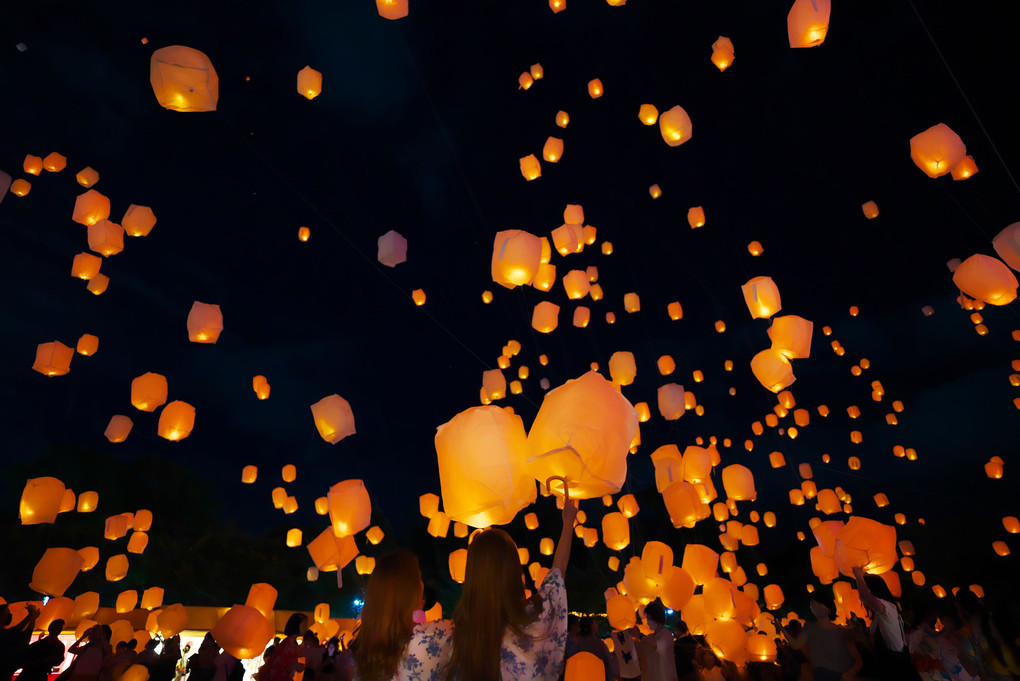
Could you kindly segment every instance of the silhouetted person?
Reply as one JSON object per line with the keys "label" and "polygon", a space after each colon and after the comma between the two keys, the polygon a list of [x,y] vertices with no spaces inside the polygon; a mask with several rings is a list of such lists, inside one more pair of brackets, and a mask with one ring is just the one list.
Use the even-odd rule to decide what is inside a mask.
{"label": "silhouetted person", "polygon": [[64,620],[57,619],[50,623],[47,635],[39,639],[27,647],[21,662],[23,670],[18,677],[19,681],[46,681],[53,667],[58,666],[64,661],[65,647],[58,637],[64,626]]}
{"label": "silhouetted person", "polygon": [[69,653],[75,654],[74,666],[70,681],[97,681],[106,661],[113,653],[109,642],[111,634],[110,626],[97,624],[92,627],[68,649]]}
{"label": "silhouetted person", "polygon": [[29,644],[36,620],[39,615],[39,610],[30,604],[26,607],[28,613],[22,621],[12,627],[7,628],[14,619],[7,604],[0,605],[0,681],[10,681],[14,671],[21,666],[20,661]]}

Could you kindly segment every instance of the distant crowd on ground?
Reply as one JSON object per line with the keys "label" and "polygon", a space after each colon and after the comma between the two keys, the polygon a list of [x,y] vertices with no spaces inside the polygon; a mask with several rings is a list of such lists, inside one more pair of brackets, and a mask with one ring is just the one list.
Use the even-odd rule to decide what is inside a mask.
{"label": "distant crowd on ground", "polygon": [[846,625],[835,624],[835,603],[818,589],[810,597],[811,622],[792,620],[776,632],[776,660],[736,662],[720,658],[703,636],[690,634],[678,616],[675,628],[666,627],[667,611],[658,600],[643,607],[644,627],[611,632],[612,651],[599,634],[595,618],[569,615],[564,580],[577,505],[565,503],[562,529],[549,571],[536,594],[525,590],[517,547],[507,533],[493,528],[476,534],[469,547],[463,592],[451,620],[426,621],[424,589],[417,557],[405,551],[380,556],[367,586],[360,626],[352,643],[334,638],[322,645],[303,614],[295,613],[264,652],[259,666],[248,668],[207,635],[195,652],[177,638],[151,640],[140,652],[134,639],[110,645],[110,627],[96,624],[66,650],[58,637],[65,623],[57,619],[32,643],[37,609],[14,626],[7,605],[0,605],[0,681],[45,681],[69,653],[75,657],[56,681],[245,681],[247,672],[256,681],[500,681],[719,681],[1011,681],[1020,678],[1020,654],[1004,623],[970,590],[961,590],[940,609],[912,608],[911,627],[904,620],[901,608],[882,582],[855,570],[858,591],[871,623],[853,616]]}

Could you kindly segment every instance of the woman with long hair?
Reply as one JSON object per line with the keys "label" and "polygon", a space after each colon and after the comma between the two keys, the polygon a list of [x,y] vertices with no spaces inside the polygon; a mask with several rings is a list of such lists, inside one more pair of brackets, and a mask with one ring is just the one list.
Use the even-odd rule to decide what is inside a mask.
{"label": "woman with long hair", "polygon": [[577,504],[568,499],[564,502],[562,531],[554,553],[553,563],[537,594],[526,600],[522,571],[517,546],[503,530],[490,529],[477,534],[469,547],[463,593],[454,614],[453,649],[447,679],[461,681],[533,681],[557,679],[563,670],[567,630],[567,608],[564,575],[569,560],[574,520],[577,513]]}
{"label": "woman with long hair", "polygon": [[424,587],[417,558],[411,553],[402,551],[385,555],[379,559],[368,583],[358,636],[354,648],[354,680],[363,681],[439,681],[449,659],[451,644],[451,627],[448,621],[416,622],[423,619]]}
{"label": "woman with long hair", "polygon": [[[266,660],[259,672],[258,681],[292,681],[301,679],[305,670],[305,660],[303,648],[297,641],[305,630],[308,620],[306,615],[296,612],[291,615],[284,627],[284,639],[275,646],[273,655]],[[217,654],[220,646],[214,644]]]}

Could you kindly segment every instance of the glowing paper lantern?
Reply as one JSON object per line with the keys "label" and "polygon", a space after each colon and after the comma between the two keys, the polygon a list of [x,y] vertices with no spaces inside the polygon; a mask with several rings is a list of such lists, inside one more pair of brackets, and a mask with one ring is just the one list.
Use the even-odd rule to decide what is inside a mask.
{"label": "glowing paper lantern", "polygon": [[10,184],[10,191],[17,196],[22,197],[27,196],[31,190],[31,183],[19,177]]}
{"label": "glowing paper lantern", "polygon": [[491,268],[493,281],[508,288],[513,288],[530,283],[534,278],[539,269],[542,251],[542,242],[540,238],[522,230],[505,230],[497,233],[494,242]]}
{"label": "glowing paper lantern", "polygon": [[331,527],[326,529],[313,540],[306,545],[309,554],[319,571],[326,572],[336,571],[343,568],[353,560],[358,553],[357,547],[352,534],[338,539]]}
{"label": "glowing paper lantern", "polygon": [[745,466],[738,464],[734,464],[724,468],[722,472],[722,479],[724,488],[728,498],[736,500],[754,500],[756,496],[753,473]]}
{"label": "glowing paper lantern", "polygon": [[346,437],[356,433],[353,411],[348,401],[337,394],[333,394],[322,399],[311,406],[314,423],[322,439],[334,445]]}
{"label": "glowing paper lantern", "polygon": [[182,604],[176,603],[165,608],[157,615],[157,622],[161,635],[166,639],[171,638],[185,629],[188,625],[189,619],[186,609]]}
{"label": "glowing paper lantern", "polygon": [[148,534],[144,531],[139,531],[133,531],[127,545],[127,552],[135,554],[142,554],[147,546],[148,542]]}
{"label": "glowing paper lantern", "polygon": [[82,513],[86,513],[95,511],[98,505],[99,497],[97,492],[93,491],[87,491],[80,494],[77,501],[77,512]]}
{"label": "glowing paper lantern", "polygon": [[658,120],[659,114],[658,110],[654,105],[645,103],[641,105],[639,109],[638,116],[642,123],[648,126],[655,125]]}
{"label": "glowing paper lantern", "polygon": [[438,428],[435,439],[444,509],[450,518],[476,528],[509,523],[521,509],[534,502],[536,498],[535,482],[525,466],[528,449],[527,437],[521,418],[499,407],[483,406],[469,408]]}
{"label": "glowing paper lantern", "polygon": [[71,361],[75,350],[58,341],[38,344],[32,369],[48,377],[64,375],[69,373]]}
{"label": "glowing paper lantern", "polygon": [[947,174],[966,157],[966,147],[960,137],[947,125],[940,123],[911,138],[910,143],[911,158],[918,167],[930,177],[935,178]]}
{"label": "glowing paper lantern", "polygon": [[[529,457],[526,464],[533,477],[543,483],[552,476],[563,476],[569,481],[571,497],[581,499],[593,498],[618,492],[626,477],[626,459],[630,445],[637,430],[637,413],[629,401],[598,373],[591,371],[576,379],[569,381],[546,394],[527,438]],[[562,484],[554,486],[552,491],[562,492]]]}
{"label": "glowing paper lantern", "polygon": [[636,376],[636,362],[633,353],[626,351],[618,351],[613,353],[609,361],[609,367],[610,375],[614,383],[622,386],[632,384]]}
{"label": "glowing paper lantern", "polygon": [[621,550],[630,544],[630,532],[628,519],[619,512],[614,512],[603,515],[602,524],[602,529],[603,541],[608,548],[615,551]]}
{"label": "glowing paper lantern", "polygon": [[153,213],[152,209],[146,206],[142,206],[131,204],[125,213],[121,221],[122,226],[128,236],[137,237],[143,237],[148,235],[155,224],[157,220]]}
{"label": "glowing paper lantern", "polygon": [[264,614],[255,608],[245,605],[233,605],[220,619],[210,632],[218,645],[225,651],[239,660],[253,659],[262,655],[266,647],[275,634],[275,627]]}
{"label": "glowing paper lantern", "polygon": [[852,575],[851,567],[860,566],[866,573],[879,575],[892,569],[898,559],[896,548],[896,527],[882,524],[870,519],[853,515],[847,522],[844,528],[839,533],[836,540],[834,555],[841,574]]}
{"label": "glowing paper lantern", "polygon": [[149,372],[133,379],[131,386],[131,404],[141,411],[153,412],[158,407],[166,403],[168,391],[167,379],[161,374]]}
{"label": "glowing paper lantern", "polygon": [[84,561],[81,570],[84,572],[92,569],[98,564],[99,558],[99,552],[97,547],[89,546],[78,550],[78,552]]}
{"label": "glowing paper lantern", "polygon": [[596,78],[588,82],[587,88],[590,97],[594,99],[599,98],[603,95],[604,89],[600,79]]}
{"label": "glowing paper lantern", "polygon": [[669,421],[676,420],[683,416],[686,408],[685,393],[682,385],[674,383],[669,383],[659,387],[657,391],[657,399],[659,411],[663,418]]}
{"label": "glowing paper lantern", "polygon": [[76,199],[71,220],[87,226],[93,225],[109,217],[110,213],[110,199],[94,189],[79,195]]}
{"label": "glowing paper lantern", "polygon": [[[746,636],[743,626],[734,619],[720,619],[706,622],[705,635],[706,641],[716,655],[722,659],[736,663],[742,663],[747,657],[746,642]],[[707,607],[706,602],[706,610],[711,614]]]}
{"label": "glowing paper lantern", "polygon": [[827,33],[831,7],[830,0],[795,0],[793,5],[788,15],[788,37],[791,48],[805,48],[817,46],[823,43]]}
{"label": "glowing paper lantern", "polygon": [[998,233],[993,240],[993,246],[998,256],[1010,266],[1014,270],[1020,271],[1020,222],[1016,222],[1011,224]]}
{"label": "glowing paper lantern", "polygon": [[541,176],[541,165],[537,158],[533,153],[519,159],[520,169],[522,176],[528,181],[534,180]]}
{"label": "glowing paper lantern", "polygon": [[271,391],[271,387],[265,376],[257,375],[253,379],[252,386],[259,400],[264,400],[268,398]]}
{"label": "glowing paper lantern", "polygon": [[879,213],[879,209],[875,201],[868,201],[863,203],[861,207],[864,214],[867,219],[874,219],[878,217]]}
{"label": "glowing paper lantern", "polygon": [[375,558],[370,556],[360,555],[355,558],[355,566],[357,574],[362,575],[369,575],[374,571],[375,563]]}
{"label": "glowing paper lantern", "polygon": [[393,229],[380,236],[377,242],[377,258],[380,263],[392,268],[399,264],[407,261],[407,239]]}
{"label": "glowing paper lantern", "polygon": [[105,570],[105,576],[107,581],[118,581],[124,578],[127,574],[129,567],[127,556],[123,554],[118,554],[108,558]]}
{"label": "glowing paper lantern", "polygon": [[777,655],[777,647],[773,637],[762,633],[757,634],[751,634],[747,637],[746,648],[747,654],[750,661],[761,662],[775,662]]}
{"label": "glowing paper lantern", "polygon": [[138,594],[136,590],[125,590],[118,595],[115,605],[115,609],[117,613],[126,613],[134,610],[138,602]]}
{"label": "glowing paper lantern", "polygon": [[57,478],[49,477],[32,478],[27,481],[20,500],[19,509],[21,524],[26,525],[53,523],[59,513],[66,490],[64,483]]}
{"label": "glowing paper lantern", "polygon": [[588,293],[590,284],[586,271],[580,270],[571,270],[562,279],[563,285],[568,299],[577,300],[582,298]]}
{"label": "glowing paper lantern", "polygon": [[160,587],[152,587],[145,590],[142,595],[141,602],[141,606],[142,608],[150,611],[160,607],[162,605],[164,594],[164,589]]}
{"label": "glowing paper lantern", "polygon": [[633,602],[628,596],[621,594],[617,594],[610,597],[607,601],[607,618],[611,627],[615,630],[622,631],[630,628],[636,625],[636,617],[635,606]]}
{"label": "glowing paper lantern", "polygon": [[408,0],[376,0],[378,14],[382,17],[389,20],[396,20],[407,16],[409,11]]}
{"label": "glowing paper lantern", "polygon": [[687,113],[681,106],[677,105],[659,115],[659,122],[660,132],[664,141],[671,147],[679,146],[690,139],[692,135],[692,123]]}
{"label": "glowing paper lantern", "polygon": [[728,38],[720,35],[717,40],[712,44],[712,55],[711,60],[720,71],[724,71],[733,63],[735,55],[734,48],[732,41]]}
{"label": "glowing paper lantern", "polygon": [[959,265],[953,275],[953,283],[967,295],[986,303],[999,306],[1008,304],[1016,299],[1018,281],[1012,271],[998,259],[981,254],[974,254]]}
{"label": "glowing paper lantern", "polygon": [[29,586],[34,591],[47,595],[57,597],[62,596],[81,570],[84,560],[77,550],[66,548],[48,548],[34,568]]}
{"label": "glowing paper lantern", "polygon": [[322,83],[322,73],[306,65],[297,73],[297,92],[311,101],[321,93]]}
{"label": "glowing paper lantern", "polygon": [[698,544],[686,544],[682,563],[682,567],[697,584],[703,585],[716,576],[719,555],[708,547]]}
{"label": "glowing paper lantern", "polygon": [[705,225],[705,212],[702,206],[696,206],[688,209],[688,222],[691,228],[694,229],[702,227]]}
{"label": "glowing paper lantern", "polygon": [[551,163],[556,163],[562,158],[563,152],[564,144],[562,139],[550,136],[547,139],[543,147],[543,159]]}
{"label": "glowing paper lantern", "polygon": [[777,393],[791,385],[797,379],[794,375],[791,362],[781,351],[774,349],[768,349],[757,353],[751,362],[751,369],[755,376],[761,384],[772,392]]}
{"label": "glowing paper lantern", "polygon": [[371,517],[371,501],[363,481],[358,479],[352,479],[338,483],[330,488],[328,495],[329,513],[334,533],[339,538],[347,537],[363,530],[369,526]]}
{"label": "glowing paper lantern", "polygon": [[98,276],[103,261],[97,256],[85,252],[81,252],[74,257],[72,264],[72,276],[84,280],[90,280]]}
{"label": "glowing paper lantern", "polygon": [[662,492],[663,500],[673,526],[677,528],[683,527],[693,528],[700,518],[700,511],[703,504],[696,488],[692,483],[685,481],[678,481],[665,488]]}
{"label": "glowing paper lantern", "polygon": [[121,226],[106,219],[102,219],[88,226],[87,237],[90,250],[99,253],[105,257],[122,252],[124,247],[124,230]]}
{"label": "glowing paper lantern", "polygon": [[218,98],[218,76],[209,58],[199,50],[182,46],[169,46],[154,51],[150,59],[150,82],[154,93],[160,105],[169,110],[181,112],[199,112],[216,110]]}
{"label": "glowing paper lantern", "polygon": [[566,661],[564,676],[564,681],[606,681],[606,669],[601,659],[593,653],[581,651],[570,656]]}
{"label": "glowing paper lantern", "polygon": [[194,406],[182,401],[173,401],[166,405],[161,412],[158,424],[158,436],[171,441],[178,441],[186,438],[190,435],[194,425],[196,412]]}
{"label": "glowing paper lantern", "polygon": [[640,508],[633,494],[628,494],[619,498],[617,505],[620,511],[625,517],[630,518],[635,516],[639,512]]}
{"label": "glowing paper lantern", "polygon": [[23,169],[26,173],[37,176],[40,175],[43,168],[43,160],[41,157],[28,154],[23,161]]}
{"label": "glowing paper lantern", "polygon": [[532,318],[532,327],[541,333],[550,333],[558,327],[558,314],[560,310],[559,306],[548,301],[541,301],[534,307]]}
{"label": "glowing paper lantern", "polygon": [[246,465],[242,470],[242,482],[246,484],[251,484],[255,482],[257,478],[257,474],[258,470],[256,466],[252,465]]}
{"label": "glowing paper lantern", "polygon": [[70,619],[74,620],[90,618],[94,616],[98,611],[100,604],[99,593],[91,591],[79,594],[74,600],[74,607]]}
{"label": "glowing paper lantern", "polygon": [[813,331],[813,322],[795,315],[787,315],[774,318],[772,324],[767,331],[772,343],[772,349],[778,351],[789,359],[809,358]]}
{"label": "glowing paper lantern", "polygon": [[216,344],[223,327],[223,318],[219,305],[203,303],[195,300],[187,318],[187,325],[189,340],[195,343],[201,343]]}
{"label": "glowing paper lantern", "polygon": [[753,319],[769,318],[781,309],[781,301],[779,291],[772,279],[768,277],[760,276],[751,279],[741,287],[745,302]]}

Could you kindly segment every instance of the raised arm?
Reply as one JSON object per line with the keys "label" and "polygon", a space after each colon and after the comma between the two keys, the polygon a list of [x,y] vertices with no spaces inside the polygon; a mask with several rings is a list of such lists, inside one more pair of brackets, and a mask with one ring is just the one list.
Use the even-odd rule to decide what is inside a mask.
{"label": "raised arm", "polygon": [[563,524],[560,537],[557,543],[554,554],[552,568],[554,569],[559,568],[561,574],[565,576],[570,554],[571,548],[574,523],[577,513],[577,502],[569,499],[564,499],[564,506],[562,514]]}
{"label": "raised arm", "polygon": [[862,602],[867,608],[873,612],[882,610],[878,602],[878,600],[870,590],[866,582],[863,570],[860,566],[853,566],[852,571],[857,584],[857,588]]}

